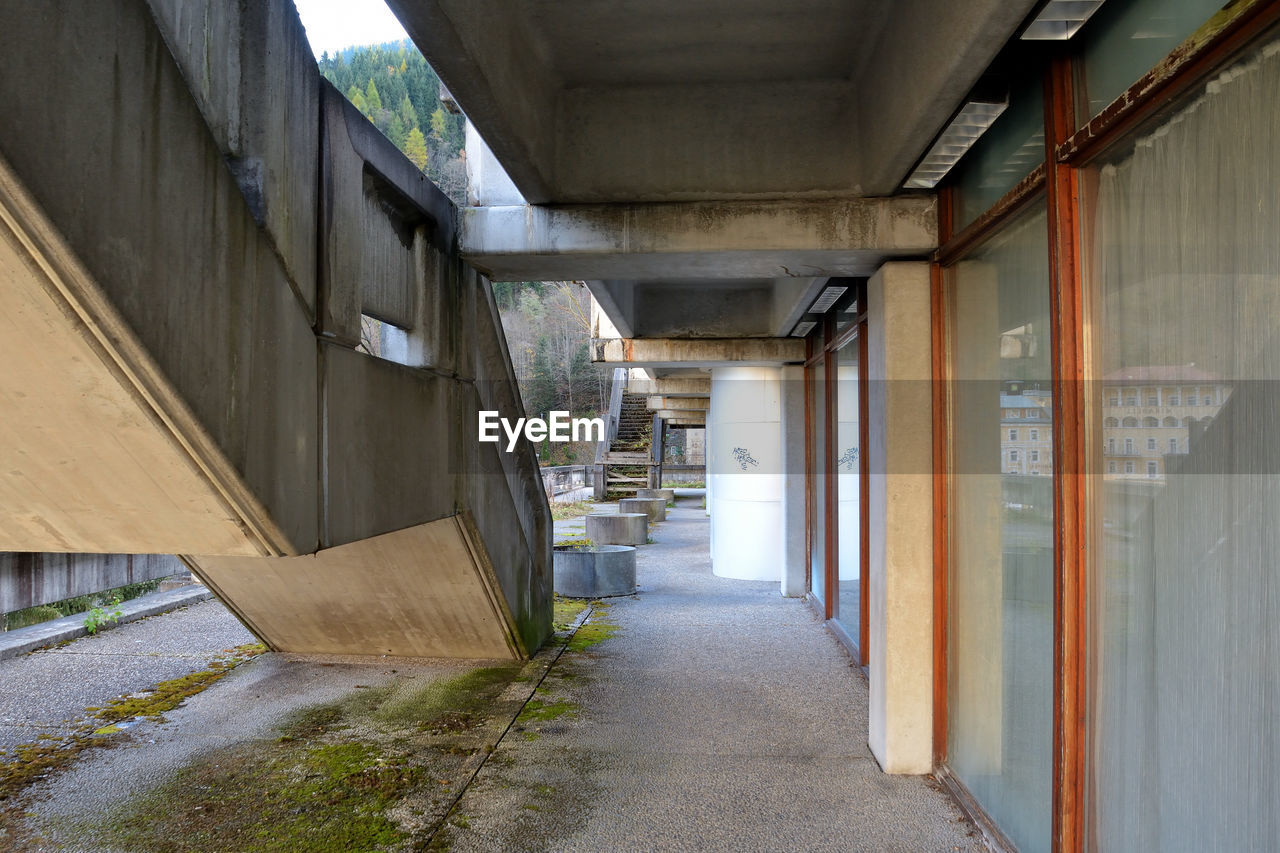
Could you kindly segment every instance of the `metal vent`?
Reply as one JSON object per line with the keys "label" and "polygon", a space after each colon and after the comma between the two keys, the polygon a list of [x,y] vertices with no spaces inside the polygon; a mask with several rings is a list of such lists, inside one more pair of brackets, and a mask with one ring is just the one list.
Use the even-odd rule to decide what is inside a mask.
{"label": "metal vent", "polygon": [[972,100],[966,103],[940,136],[905,183],[903,187],[918,189],[932,189],[955,165],[960,159],[1007,108],[1008,101],[1007,96],[1000,100]]}
{"label": "metal vent", "polygon": [[818,325],[815,321],[802,321],[795,326],[790,336],[804,338]]}
{"label": "metal vent", "polygon": [[1073,37],[1076,33],[1102,4],[1103,0],[1050,0],[1021,35],[1021,40],[1067,40]]}
{"label": "metal vent", "polygon": [[832,305],[848,291],[848,286],[829,286],[824,288],[821,294],[810,307],[808,313],[822,314],[832,307]]}

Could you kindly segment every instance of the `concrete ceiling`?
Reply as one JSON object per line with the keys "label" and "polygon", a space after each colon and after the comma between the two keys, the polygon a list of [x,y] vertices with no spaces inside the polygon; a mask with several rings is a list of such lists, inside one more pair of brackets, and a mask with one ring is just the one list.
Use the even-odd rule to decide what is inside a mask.
{"label": "concrete ceiling", "polygon": [[843,197],[892,194],[1003,44],[1016,32],[1036,0],[786,0],[575,0],[390,0],[390,4],[526,199],[534,204]]}

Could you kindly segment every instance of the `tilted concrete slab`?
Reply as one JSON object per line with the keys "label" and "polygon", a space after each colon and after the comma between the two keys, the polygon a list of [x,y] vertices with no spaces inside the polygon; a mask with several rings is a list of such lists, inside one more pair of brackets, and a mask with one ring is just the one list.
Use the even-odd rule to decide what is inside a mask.
{"label": "tilted concrete slab", "polygon": [[886,258],[925,258],[937,245],[936,199],[930,195],[831,200],[561,206],[557,207],[522,206],[470,208],[462,212],[462,256],[493,280],[716,278],[776,279],[871,275]]}
{"label": "tilted concrete slab", "polygon": [[709,411],[710,397],[679,397],[649,396],[646,400],[646,406],[652,410],[670,410],[703,411]]}
{"label": "tilted concrete slab", "polygon": [[190,557],[197,572],[252,630],[277,650],[314,653],[487,658],[520,658],[529,652],[512,627],[512,615],[474,528],[465,517],[455,516],[303,556],[274,558]]}
{"label": "tilted concrete slab", "polygon": [[657,368],[676,367],[707,367],[734,364],[744,366],[765,366],[804,362],[805,356],[805,342],[798,338],[751,338],[747,339],[593,339],[591,343],[592,362]]}

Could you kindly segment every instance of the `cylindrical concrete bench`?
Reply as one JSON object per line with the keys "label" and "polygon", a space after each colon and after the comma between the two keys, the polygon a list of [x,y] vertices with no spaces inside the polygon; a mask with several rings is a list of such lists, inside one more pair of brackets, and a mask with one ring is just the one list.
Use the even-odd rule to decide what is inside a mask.
{"label": "cylindrical concrete bench", "polygon": [[637,498],[659,498],[669,505],[674,504],[675,500],[675,488],[659,488],[657,489],[638,489],[635,496]]}
{"label": "cylindrical concrete bench", "polygon": [[619,513],[637,513],[642,512],[648,515],[650,521],[663,521],[666,517],[666,502],[661,498],[624,498],[619,501]]}
{"label": "cylindrical concrete bench", "polygon": [[587,546],[571,545],[556,546],[553,553],[554,591],[560,595],[575,598],[593,598],[634,594],[636,590],[636,549],[630,545],[596,545]]}
{"label": "cylindrical concrete bench", "polygon": [[586,536],[593,544],[634,545],[646,544],[648,536],[648,515],[643,513],[621,513],[617,514],[595,514],[586,516]]}

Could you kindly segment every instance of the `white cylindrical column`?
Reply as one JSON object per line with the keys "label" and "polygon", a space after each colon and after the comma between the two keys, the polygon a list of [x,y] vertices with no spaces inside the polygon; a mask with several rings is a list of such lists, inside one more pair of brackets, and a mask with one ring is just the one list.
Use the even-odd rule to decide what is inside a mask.
{"label": "white cylindrical column", "polygon": [[708,427],[707,467],[709,483],[714,483],[710,496],[712,533],[711,544],[713,572],[720,577],[780,582],[782,571],[783,468],[781,458],[781,400],[780,369],[775,367],[725,367],[712,369],[712,387]]}

